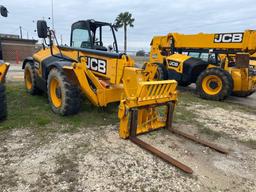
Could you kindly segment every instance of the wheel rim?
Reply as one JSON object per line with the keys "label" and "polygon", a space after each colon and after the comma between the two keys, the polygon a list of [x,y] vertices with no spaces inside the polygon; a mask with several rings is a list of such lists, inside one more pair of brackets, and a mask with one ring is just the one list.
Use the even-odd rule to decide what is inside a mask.
{"label": "wheel rim", "polygon": [[210,75],[204,78],[202,83],[202,87],[205,93],[209,95],[215,95],[219,93],[222,89],[222,81],[218,76],[214,75]]}
{"label": "wheel rim", "polygon": [[32,80],[30,70],[27,68],[26,67],[25,74],[25,85],[28,90],[31,90],[32,88]]}
{"label": "wheel rim", "polygon": [[56,78],[53,78],[50,82],[50,97],[53,104],[56,108],[59,108],[60,107],[62,103],[61,88],[59,82]]}

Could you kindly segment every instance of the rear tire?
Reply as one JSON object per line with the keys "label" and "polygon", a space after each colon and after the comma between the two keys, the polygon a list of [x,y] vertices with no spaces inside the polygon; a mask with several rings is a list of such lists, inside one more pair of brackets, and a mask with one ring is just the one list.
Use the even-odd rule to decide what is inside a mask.
{"label": "rear tire", "polygon": [[25,87],[26,89],[29,94],[34,95],[42,93],[42,91],[37,87],[36,82],[36,73],[35,68],[33,63],[29,62],[27,63],[26,64],[24,70],[24,77]]}
{"label": "rear tire", "polygon": [[225,99],[226,98],[231,95],[233,88],[233,81],[229,73],[228,73],[222,69],[218,68],[209,68],[202,72],[199,76],[196,83],[197,91],[198,92],[200,97],[204,99],[220,101]]}
{"label": "rear tire", "polygon": [[81,99],[79,90],[76,85],[71,84],[68,80],[65,74],[61,71],[55,68],[50,71],[47,82],[48,97],[51,108],[53,112],[64,116],[67,115],[72,115],[78,113],[80,109],[81,105]]}
{"label": "rear tire", "polygon": [[2,84],[0,84],[0,121],[5,120],[7,116],[7,106],[6,97],[5,86]]}

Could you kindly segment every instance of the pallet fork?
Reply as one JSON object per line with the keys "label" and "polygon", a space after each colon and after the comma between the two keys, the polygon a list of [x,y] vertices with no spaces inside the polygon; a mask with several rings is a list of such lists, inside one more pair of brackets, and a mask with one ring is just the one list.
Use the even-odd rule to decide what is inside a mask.
{"label": "pallet fork", "polygon": [[[175,166],[185,172],[190,174],[194,173],[192,169],[184,164],[173,158],[147,143],[136,137],[140,134],[149,132],[149,131],[161,128],[165,128],[171,132],[191,140],[195,142],[211,148],[219,152],[224,154],[228,154],[228,151],[216,145],[203,140],[196,137],[175,129],[172,126],[173,118],[173,114],[176,102],[176,90],[177,82],[172,80],[168,81],[158,81],[158,85],[152,82],[152,85],[150,81],[146,83],[141,82],[137,82],[140,86],[131,86],[132,82],[128,81],[124,81],[124,88],[126,94],[120,104],[119,110],[120,126],[119,133],[121,138],[128,139],[140,147],[148,151],[157,156],[163,160]],[[165,118],[161,118],[157,112],[155,108],[165,106]],[[127,89],[127,87],[134,87],[134,89]],[[126,74],[123,78],[126,79]]]}

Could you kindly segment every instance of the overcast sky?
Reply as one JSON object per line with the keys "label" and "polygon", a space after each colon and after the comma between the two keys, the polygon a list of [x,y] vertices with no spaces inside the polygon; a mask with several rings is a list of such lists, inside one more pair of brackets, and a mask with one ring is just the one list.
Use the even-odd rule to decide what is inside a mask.
{"label": "overcast sky", "polygon": [[[135,19],[134,28],[128,29],[128,50],[148,49],[151,40],[154,35],[164,35],[170,32],[190,33],[207,32],[238,32],[247,29],[256,29],[256,5],[255,0],[196,0],[192,1],[186,0],[123,0],[54,0],[54,20],[57,36],[60,40],[60,35],[62,34],[64,42],[68,44],[70,33],[70,27],[72,23],[78,20],[93,19],[102,21],[113,22],[120,12],[129,11]],[[36,33],[34,32],[36,25],[33,20],[51,17],[51,0],[0,0],[0,5],[6,6],[9,11],[9,18],[0,18],[0,33],[4,33],[19,34],[19,26],[23,27],[23,36],[31,38],[37,39]],[[122,49],[123,45],[123,30],[119,30],[117,35],[120,48]],[[51,20],[48,24],[51,25]]]}

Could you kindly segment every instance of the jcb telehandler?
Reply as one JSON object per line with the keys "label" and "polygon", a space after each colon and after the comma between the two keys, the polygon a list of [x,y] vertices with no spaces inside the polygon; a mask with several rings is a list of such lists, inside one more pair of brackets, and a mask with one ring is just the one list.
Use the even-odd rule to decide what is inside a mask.
{"label": "jcb telehandler", "polygon": [[[25,86],[28,92],[33,95],[43,91],[47,92],[50,104],[53,112],[63,115],[70,115],[78,112],[81,104],[80,92],[86,96],[93,104],[100,107],[105,106],[109,103],[120,101],[118,116],[120,120],[119,136],[124,139],[128,138],[134,143],[158,156],[164,160],[178,167],[188,173],[192,173],[192,169],[175,160],[146,143],[136,137],[137,135],[161,128],[166,128],[174,133],[176,133],[223,153],[227,153],[227,151],[219,147],[174,129],[171,126],[174,107],[177,99],[177,95],[176,90],[177,82],[173,80],[152,81],[155,75],[156,69],[156,65],[148,65],[145,70],[139,69],[134,67],[134,62],[128,55],[118,52],[118,48],[114,28],[111,24],[92,20],[83,20],[74,23],[71,28],[71,39],[70,46],[59,46],[55,37],[55,33],[48,28],[45,21],[41,20],[37,22],[37,30],[39,38],[44,39],[43,49],[36,53],[31,57],[25,59],[23,63]],[[105,47],[110,42],[111,46]],[[159,115],[164,112],[164,116]],[[55,46],[54,39],[57,43]],[[46,39],[48,36],[48,44]],[[112,37],[111,41],[108,40]]]}
{"label": "jcb telehandler", "polygon": [[165,36],[156,36],[151,40],[150,64],[154,63],[158,65],[158,68],[156,78],[161,79],[174,79],[178,81],[179,85],[183,86],[187,86],[192,83],[196,83],[197,91],[202,98],[214,100],[222,100],[231,95],[241,96],[245,97],[250,95],[256,91],[256,65],[249,65],[249,57],[253,55],[256,51],[256,31],[248,30],[243,33],[229,33],[207,34],[202,33],[191,35],[187,35],[176,33],[170,33]]}
{"label": "jcb telehandler", "polygon": [[[9,64],[2,61],[2,58],[0,58],[0,121],[5,119],[7,115],[7,107],[6,98],[4,82],[5,82],[5,77],[9,67]],[[7,9],[4,6],[0,5],[0,8],[1,16],[6,17],[7,17],[8,13]],[[2,56],[1,54],[0,57]]]}

